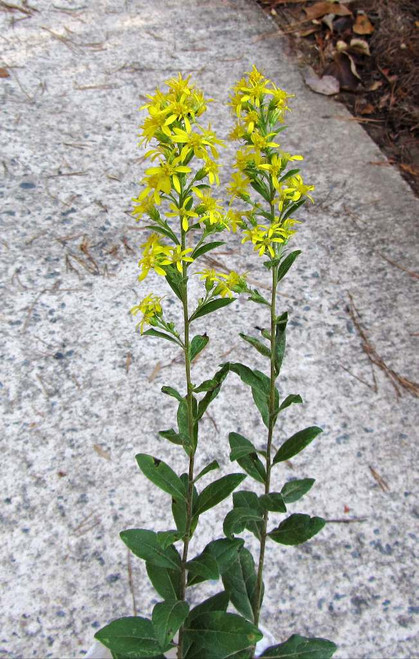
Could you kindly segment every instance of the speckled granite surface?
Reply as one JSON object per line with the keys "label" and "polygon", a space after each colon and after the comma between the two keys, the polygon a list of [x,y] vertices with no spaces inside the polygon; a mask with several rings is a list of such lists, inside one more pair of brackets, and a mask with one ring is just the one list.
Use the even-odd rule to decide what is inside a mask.
{"label": "speckled granite surface", "polygon": [[[2,59],[11,76],[0,80],[1,104],[2,335],[1,390],[3,395],[2,480],[1,654],[15,658],[76,658],[86,653],[96,629],[115,617],[133,613],[126,552],[117,532],[136,525],[163,528],[167,496],[149,487],[136,469],[135,452],[156,450],[156,433],[172,418],[174,406],[159,394],[160,386],[181,381],[182,370],[168,347],[137,337],[127,309],[146,291],[136,283],[136,257],[140,232],[127,213],[143,167],[136,145],[137,108],[146,94],[176,71],[192,72],[206,93],[221,102],[211,108],[212,121],[223,136],[231,123],[223,103],[232,83],[254,62],[296,97],[285,148],[306,154],[306,178],[316,185],[316,205],[301,213],[306,221],[294,243],[305,252],[281,291],[282,308],[290,311],[289,349],[282,383],[284,393],[300,393],[307,402],[302,409],[288,413],[284,433],[315,423],[326,429],[319,441],[277,474],[277,478],[313,476],[317,486],[294,510],[322,515],[329,519],[366,518],[365,523],[333,523],[309,543],[299,548],[271,547],[267,557],[267,594],[263,621],[280,641],[294,632],[328,637],[339,645],[338,659],[404,659],[418,657],[415,547],[418,511],[415,498],[417,400],[405,392],[399,397],[382,371],[375,369],[376,392],[370,364],[346,307],[351,294],[370,340],[390,368],[414,381],[417,327],[414,271],[417,200],[394,168],[370,164],[385,158],[341,106],[306,89],[281,37],[267,36],[276,30],[251,0],[140,0],[48,3],[32,1],[32,14],[0,8]],[[217,456],[226,472],[229,468],[226,433],[239,429],[257,442],[260,425],[247,393],[232,376],[210,412],[217,425],[206,419],[201,459]],[[253,361],[253,355],[240,344],[237,334],[263,322],[260,308],[238,299],[220,321],[216,314],[203,324],[212,341],[194,369],[197,381],[207,360],[218,364],[230,348],[229,359]],[[226,259],[263,284],[258,261],[233,236]],[[138,609],[148,610],[153,597],[139,562],[131,561]],[[207,541],[227,508],[223,506],[203,518]],[[181,466],[181,454],[162,443],[158,450],[174,465]],[[226,178],[232,148],[225,152]]]}

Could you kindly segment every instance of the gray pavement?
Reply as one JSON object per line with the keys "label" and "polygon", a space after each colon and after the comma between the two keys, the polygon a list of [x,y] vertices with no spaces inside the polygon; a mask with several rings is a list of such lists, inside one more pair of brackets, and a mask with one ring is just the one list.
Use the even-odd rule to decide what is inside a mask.
{"label": "gray pavement", "polygon": [[[316,423],[325,429],[319,441],[276,475],[278,479],[309,476],[317,478],[316,487],[295,509],[332,519],[365,518],[364,522],[329,524],[319,536],[300,548],[268,548],[264,624],[280,642],[293,633],[324,636],[339,644],[338,659],[408,659],[419,655],[415,581],[415,546],[418,511],[414,498],[417,412],[416,397],[399,386],[399,396],[386,373],[371,365],[347,308],[351,295],[369,340],[388,367],[409,380],[415,380],[415,346],[418,330],[415,314],[417,198],[367,135],[342,106],[305,88],[297,63],[287,56],[286,41],[252,0],[97,0],[89,3],[32,1],[34,11],[0,8],[1,63],[11,75],[1,79],[1,237],[3,282],[1,383],[4,400],[2,459],[2,614],[1,653],[10,658],[83,657],[97,628],[116,617],[133,613],[132,591],[140,613],[149,611],[154,597],[139,560],[130,564],[117,532],[135,526],[165,528],[166,495],[150,488],[135,468],[135,452],[158,452],[180,468],[183,457],[163,443],[156,448],[157,432],[173,418],[174,406],[159,393],[161,385],[181,382],[182,369],[169,347],[136,336],[128,310],[150,287],[136,282],[140,229],[129,216],[130,202],[144,167],[136,136],[143,96],[176,72],[192,73],[198,85],[216,101],[209,113],[219,135],[227,135],[232,122],[224,105],[231,84],[255,63],[283,88],[296,95],[283,143],[287,151],[305,154],[305,178],[316,186],[316,204],[300,213],[304,220],[294,244],[305,252],[281,290],[282,308],[291,312],[289,347],[283,378],[283,393],[300,393],[307,404],[287,416],[285,433]],[[207,419],[201,459],[218,457],[224,472],[231,470],[226,443],[228,431],[238,430],[258,441],[259,421],[240,382],[231,375]],[[202,322],[212,341],[194,369],[197,381],[207,363],[216,364],[226,358],[258,364],[237,336],[264,321],[261,309],[239,298],[220,324],[216,314]],[[264,285],[260,264],[236,235],[218,259],[246,271]],[[204,517],[204,533],[197,551],[220,525],[226,506]],[[223,182],[227,181],[232,146],[225,150]]]}

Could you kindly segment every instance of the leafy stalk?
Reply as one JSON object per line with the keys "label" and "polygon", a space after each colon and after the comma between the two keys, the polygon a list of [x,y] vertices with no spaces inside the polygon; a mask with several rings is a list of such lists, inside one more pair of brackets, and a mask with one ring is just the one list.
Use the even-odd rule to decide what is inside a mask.
{"label": "leafy stalk", "polygon": [[[186,508],[186,529],[183,541],[183,548],[181,566],[180,600],[185,601],[186,591],[186,574],[187,570],[186,565],[188,558],[188,552],[191,532],[192,516],[192,507],[194,480],[194,461],[196,448],[193,441],[194,426],[193,409],[193,387],[191,377],[190,340],[190,325],[188,307],[188,294],[187,263],[183,262],[182,267],[183,284],[182,297],[184,328],[184,333],[183,346],[184,352],[185,374],[187,389],[187,406],[188,428],[189,439],[191,447],[189,458],[187,495]],[[183,655],[183,644],[184,628],[182,624],[179,630],[179,635],[177,653],[178,659],[182,659]],[[185,250],[186,240],[186,234],[181,225],[181,242],[182,250]],[[180,194],[179,207],[181,207],[181,200],[182,196]],[[180,217],[180,225],[183,223]]]}

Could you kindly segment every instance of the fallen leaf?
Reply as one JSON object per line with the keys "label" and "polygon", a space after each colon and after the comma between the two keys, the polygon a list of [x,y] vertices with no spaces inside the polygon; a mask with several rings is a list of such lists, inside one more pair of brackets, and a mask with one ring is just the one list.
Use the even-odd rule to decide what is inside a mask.
{"label": "fallen leaf", "polygon": [[371,55],[369,47],[369,45],[365,40],[357,38],[353,38],[350,42],[350,50],[358,54],[370,56]]}
{"label": "fallen leaf", "polygon": [[367,91],[375,91],[381,87],[382,87],[383,83],[382,81],[375,81],[368,87]]}
{"label": "fallen leaf", "polygon": [[7,69],[1,67],[0,70],[0,78],[6,78],[11,76],[7,70]]}
{"label": "fallen leaf", "polygon": [[335,17],[336,16],[332,13],[323,16],[322,21],[323,22],[327,25],[331,33],[332,32],[333,34],[333,21]]}
{"label": "fallen leaf", "polygon": [[355,92],[359,84],[359,75],[353,71],[356,70],[354,60],[345,52],[341,52],[336,54],[333,61],[324,69],[324,76],[332,76],[337,79],[340,85],[340,88]]}
{"label": "fallen leaf", "polygon": [[343,5],[336,3],[331,4],[330,2],[325,1],[321,2],[318,2],[311,6],[303,8],[306,13],[307,20],[312,20],[316,19],[321,18],[326,15],[332,13],[335,15],[343,16],[344,15],[351,15],[352,13],[348,8]]}
{"label": "fallen leaf", "polygon": [[344,505],[344,513],[349,513],[351,509],[346,505]]}
{"label": "fallen leaf", "polygon": [[371,113],[375,112],[375,107],[371,103],[367,103],[360,111],[360,114],[363,115],[371,114]]}
{"label": "fallen leaf", "polygon": [[358,14],[355,21],[352,30],[357,34],[362,35],[366,35],[374,33],[374,27],[370,21],[367,15],[363,14]]}
{"label": "fallen leaf", "polygon": [[339,93],[340,89],[339,83],[337,79],[330,75],[325,75],[320,77],[313,71],[312,71],[306,75],[304,79],[305,82],[314,92],[325,95],[333,95]]}
{"label": "fallen leaf", "polygon": [[320,31],[321,27],[318,25],[314,25],[314,24],[305,30],[299,31],[296,36],[302,37],[306,37],[319,31]]}
{"label": "fallen leaf", "polygon": [[105,451],[101,446],[97,444],[93,444],[93,447],[97,454],[101,457],[108,460],[111,460],[111,456],[110,456],[109,452]]}

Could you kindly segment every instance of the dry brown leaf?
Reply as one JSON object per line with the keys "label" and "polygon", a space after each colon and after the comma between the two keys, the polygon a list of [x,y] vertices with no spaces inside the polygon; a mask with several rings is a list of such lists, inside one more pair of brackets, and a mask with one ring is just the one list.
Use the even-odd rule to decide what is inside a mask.
{"label": "dry brown leaf", "polygon": [[324,1],[322,2],[318,2],[311,6],[303,8],[306,13],[307,20],[312,20],[320,18],[328,14],[332,14],[342,16],[347,15],[351,15],[352,13],[347,7],[341,4],[337,3],[332,3]]}
{"label": "dry brown leaf", "polygon": [[367,103],[360,111],[360,114],[363,115],[371,114],[371,113],[375,112],[375,107],[371,103]]}
{"label": "dry brown leaf", "polygon": [[306,37],[319,31],[320,31],[321,27],[320,25],[314,25],[313,23],[313,25],[306,29],[298,32],[296,36],[302,37]]}
{"label": "dry brown leaf", "polygon": [[357,34],[362,35],[366,35],[374,33],[374,27],[370,21],[367,15],[363,14],[358,14],[355,21],[352,30]]}
{"label": "dry brown leaf", "polygon": [[339,82],[334,76],[326,75],[320,78],[314,71],[312,71],[306,75],[304,79],[306,84],[315,92],[325,95],[333,95],[339,93],[340,89]]}
{"label": "dry brown leaf", "polygon": [[368,87],[367,91],[375,91],[382,87],[383,83],[382,81],[375,81]]}
{"label": "dry brown leaf", "polygon": [[104,450],[101,446],[97,444],[93,444],[93,447],[97,454],[101,457],[107,460],[111,460],[111,458],[110,453]]}
{"label": "dry brown leaf", "polygon": [[324,76],[332,76],[338,80],[341,88],[351,91],[355,91],[358,87],[358,83],[359,75],[355,74],[353,68],[355,65],[350,55],[345,52],[338,52],[335,56],[333,61],[324,69]]}
{"label": "dry brown leaf", "polygon": [[0,70],[0,78],[5,78],[10,77],[10,75],[6,68],[1,67]]}
{"label": "dry brown leaf", "polygon": [[368,43],[365,40],[357,38],[353,38],[350,42],[350,50],[358,54],[370,56],[371,55]]}

